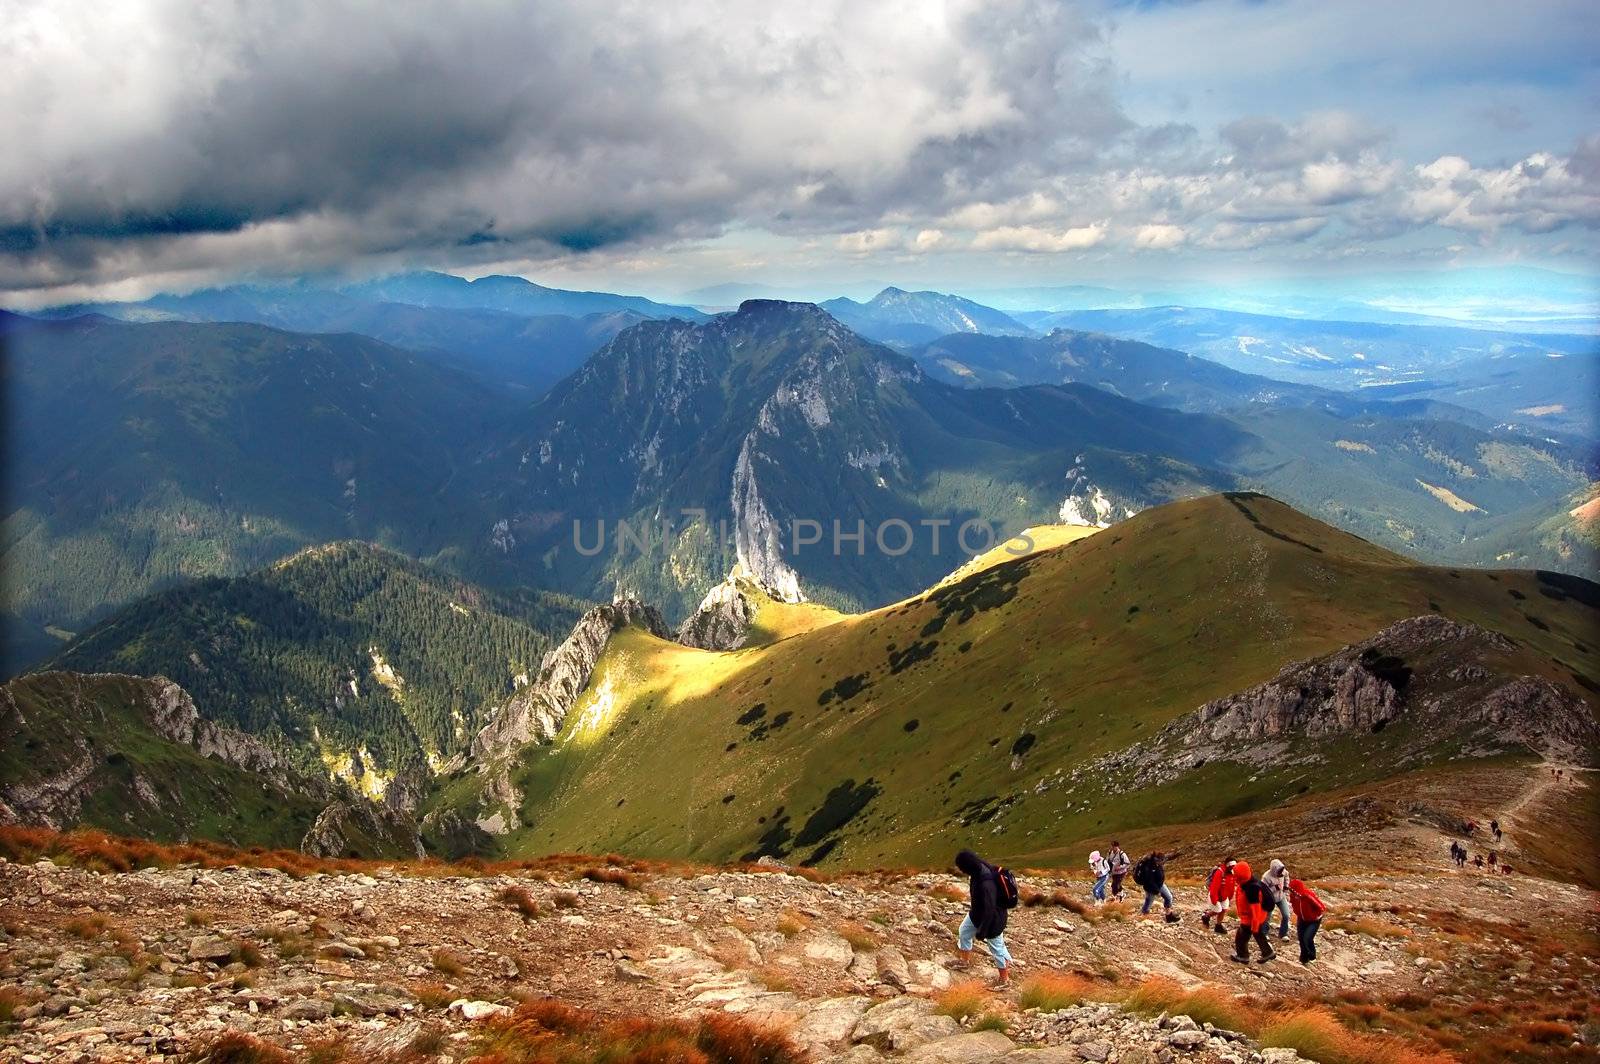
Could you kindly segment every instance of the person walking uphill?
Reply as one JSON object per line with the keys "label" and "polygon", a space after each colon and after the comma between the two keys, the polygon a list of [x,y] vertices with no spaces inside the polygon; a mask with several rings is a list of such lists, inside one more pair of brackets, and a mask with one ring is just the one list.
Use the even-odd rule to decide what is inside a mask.
{"label": "person walking uphill", "polygon": [[1110,874],[1110,863],[1096,850],[1091,852],[1088,863],[1091,873],[1095,879],[1092,890],[1092,896],[1097,904],[1102,903],[1106,900],[1106,889]]}
{"label": "person walking uphill", "polygon": [[1130,859],[1117,840],[1112,840],[1108,857],[1111,874],[1111,895],[1114,900],[1121,901],[1123,897],[1123,881],[1129,872],[1131,867]]}
{"label": "person walking uphill", "polygon": [[1132,874],[1134,882],[1144,890],[1145,896],[1140,915],[1148,914],[1154,900],[1159,896],[1164,904],[1166,923],[1177,923],[1180,917],[1174,910],[1174,900],[1170,889],[1165,885],[1165,863],[1170,855],[1157,851],[1144,856],[1134,868]]}
{"label": "person walking uphill", "polygon": [[1210,927],[1213,917],[1216,921],[1214,931],[1219,934],[1226,934],[1225,915],[1229,902],[1233,899],[1235,888],[1233,873],[1236,863],[1235,858],[1227,857],[1210,872],[1206,881],[1209,903],[1202,917],[1202,924]]}
{"label": "person walking uphill", "polygon": [[1238,860],[1234,865],[1232,878],[1235,884],[1234,899],[1239,926],[1235,936],[1234,954],[1229,958],[1238,963],[1249,964],[1248,946],[1253,937],[1260,950],[1260,963],[1270,962],[1276,955],[1264,931],[1269,909],[1269,891],[1265,884],[1255,876],[1247,862]]}
{"label": "person walking uphill", "polygon": [[963,920],[958,933],[958,948],[961,958],[954,967],[969,968],[974,941],[979,940],[985,944],[998,969],[996,990],[1009,986],[1009,967],[1011,959],[1004,940],[1008,910],[1016,905],[1016,888],[1007,871],[988,864],[970,850],[963,850],[955,857],[955,866],[969,878],[970,899],[969,912]]}
{"label": "person walking uphill", "polygon": [[1271,859],[1268,873],[1262,878],[1269,891],[1269,910],[1275,908],[1280,912],[1279,939],[1284,941],[1287,937],[1291,913],[1291,904],[1288,897],[1288,890],[1290,876],[1283,862],[1278,859]]}
{"label": "person walking uphill", "polygon": [[1309,965],[1316,959],[1315,937],[1327,907],[1310,887],[1298,879],[1290,879],[1288,889],[1289,899],[1295,915],[1297,936],[1300,949],[1300,964]]}

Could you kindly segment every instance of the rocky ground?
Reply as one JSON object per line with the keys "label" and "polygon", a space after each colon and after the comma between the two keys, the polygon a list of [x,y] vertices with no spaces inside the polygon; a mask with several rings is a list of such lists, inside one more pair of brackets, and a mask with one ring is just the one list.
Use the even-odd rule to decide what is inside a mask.
{"label": "rocky ground", "polygon": [[[958,1061],[1243,1061],[1295,1059],[1182,1016],[1143,1017],[1095,1002],[1051,1012],[1028,1009],[1017,990],[992,995],[991,1019],[961,1022],[936,1010],[952,984],[953,931],[964,911],[956,878],[932,874],[816,882],[784,871],[632,874],[629,885],[583,879],[583,869],[502,876],[425,877],[400,869],[299,878],[264,868],[170,869],[107,874],[44,862],[0,865],[0,987],[11,991],[13,1022],[0,1025],[0,1061],[171,1059],[226,1028],[248,1032],[295,1051],[336,1034],[363,1060],[408,1045],[430,1031],[429,1056],[460,1061],[474,1055],[478,1025],[529,998],[547,996],[614,1014],[675,1015],[713,1009],[782,1027],[816,1059]],[[1228,941],[1200,927],[1198,886],[1176,884],[1183,920],[1173,925],[1113,906],[1080,913],[1056,903],[1016,910],[1008,933],[1019,983],[1043,971],[1074,972],[1098,985],[1124,986],[1162,976],[1188,988],[1210,984],[1262,1000],[1334,1001],[1342,990],[1382,1001],[1525,994],[1534,1000],[1595,984],[1596,895],[1574,886],[1533,879],[1454,872],[1441,866],[1430,874],[1321,883],[1334,914],[1316,966],[1298,965],[1291,938],[1275,963],[1242,967],[1226,961]],[[1085,898],[1087,882],[1024,877],[1027,888]],[[1561,927],[1571,952],[1541,954],[1537,931]],[[621,870],[603,864],[593,871],[622,879]]]}

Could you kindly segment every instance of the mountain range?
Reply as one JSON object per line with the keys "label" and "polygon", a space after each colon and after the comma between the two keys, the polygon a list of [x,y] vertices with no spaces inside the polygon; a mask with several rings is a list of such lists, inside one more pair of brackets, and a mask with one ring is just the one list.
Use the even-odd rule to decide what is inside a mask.
{"label": "mountain range", "polygon": [[[593,341],[621,329],[549,392],[506,383],[488,344],[458,358],[415,338],[411,349],[350,333],[300,333],[240,322],[120,321],[93,314],[59,320],[6,318],[7,371],[15,414],[7,423],[17,471],[4,527],[8,669],[36,660],[140,594],[191,578],[242,573],[311,544],[356,537],[400,550],[499,589],[533,585],[591,600],[641,593],[679,619],[735,564],[780,592],[857,610],[915,592],[985,544],[954,541],[961,524],[980,520],[997,535],[1053,520],[1102,525],[1153,504],[1206,491],[1257,487],[1371,539],[1433,559],[1590,571],[1597,544],[1586,506],[1596,457],[1582,442],[1517,433],[1465,408],[1428,399],[1383,400],[1241,373],[1180,351],[1060,329],[1047,337],[955,334],[901,353],[868,341],[813,304],[753,301],[704,322],[669,316],[623,323],[623,309],[597,319],[517,317],[506,311],[379,304],[377,322],[440,314],[489,315],[523,333],[555,321]],[[347,292],[268,299],[255,289],[219,303],[291,321],[349,308]],[[882,565],[879,534],[895,560]]]}
{"label": "mountain range", "polygon": [[[1355,785],[1471,770],[1478,758],[1541,756],[1584,765],[1600,757],[1599,585],[1559,573],[1424,567],[1258,495],[1231,493],[1154,507],[1105,530],[1037,527],[911,597],[859,614],[788,602],[742,574],[727,581],[675,634],[650,605],[627,600],[588,609],[564,640],[542,644],[523,618],[571,619],[563,602],[513,603],[365,547],[311,551],[272,570],[134,607],[70,646],[51,668],[0,687],[0,725],[9,735],[0,780],[0,809],[47,803],[59,819],[170,836],[190,829],[263,845],[304,828],[317,852],[426,845],[431,852],[516,857],[576,848],[710,861],[764,858],[860,868],[931,861],[974,834],[1010,862],[1042,862],[1113,825],[1128,831],[1201,823]],[[330,757],[328,733],[346,727],[365,737],[357,761],[431,735],[458,753],[420,759],[406,780],[350,772],[352,758]],[[255,820],[254,803],[290,772],[321,780],[304,803]],[[507,674],[536,645],[552,646],[534,674]],[[219,802],[208,821],[196,812],[198,786]],[[89,719],[119,722],[84,735]]]}
{"label": "mountain range", "polygon": [[930,291],[909,292],[891,286],[883,289],[869,301],[862,303],[843,297],[827,300],[817,305],[861,336],[895,346],[926,342],[949,334],[1031,335],[1033,330],[1000,311],[958,296]]}
{"label": "mountain range", "polygon": [[1188,307],[1161,307],[1129,310],[1090,310],[1018,315],[1040,332],[1060,328],[1092,331],[1182,350],[1240,371],[1330,388],[1357,389],[1372,396],[1429,398],[1476,410],[1498,422],[1532,434],[1572,434],[1594,442],[1600,435],[1600,340],[1593,335],[1511,333],[1462,327],[1311,320]]}

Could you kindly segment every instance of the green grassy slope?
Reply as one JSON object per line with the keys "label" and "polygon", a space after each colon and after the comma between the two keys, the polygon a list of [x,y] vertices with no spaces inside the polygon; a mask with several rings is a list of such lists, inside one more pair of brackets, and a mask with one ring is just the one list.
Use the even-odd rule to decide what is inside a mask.
{"label": "green grassy slope", "polygon": [[[56,672],[18,678],[0,688],[0,784],[27,786],[59,775],[88,754],[93,767],[81,788],[84,796],[80,823],[163,842],[202,838],[237,844],[295,848],[322,808],[318,797],[202,755],[191,747],[165,739],[151,729],[142,706],[153,697],[154,682],[140,678],[114,675],[89,676]],[[375,844],[367,852],[385,852]]]}
{"label": "green grassy slope", "polygon": [[[555,744],[527,749],[513,776],[523,789],[522,828],[501,841],[512,854],[583,848],[720,860],[762,853],[853,866],[942,861],[957,843],[976,842],[993,852],[1028,853],[1103,829],[1208,819],[1284,798],[1271,780],[1246,781],[1209,766],[1179,785],[1143,794],[1079,795],[1061,775],[1131,743],[1206,701],[1271,677],[1285,662],[1326,653],[1402,618],[1435,611],[1501,631],[1523,647],[1522,665],[1592,699],[1600,662],[1592,634],[1600,613],[1574,596],[1593,596],[1592,584],[1555,584],[1531,572],[1479,572],[1423,567],[1261,496],[1212,496],[1153,509],[1097,535],[990,568],[912,599],[761,646],[722,654],[686,649],[631,629],[615,637]],[[1302,784],[1314,790],[1387,769],[1355,748]],[[463,777],[438,802],[469,800],[473,778]]]}

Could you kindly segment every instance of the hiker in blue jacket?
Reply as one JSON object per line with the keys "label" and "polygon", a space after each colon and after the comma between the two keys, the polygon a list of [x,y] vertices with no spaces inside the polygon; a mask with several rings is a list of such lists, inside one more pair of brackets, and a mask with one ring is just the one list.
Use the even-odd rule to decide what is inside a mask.
{"label": "hiker in blue jacket", "polygon": [[970,892],[969,910],[958,931],[958,948],[961,959],[950,966],[963,970],[970,968],[974,940],[982,940],[999,970],[994,989],[1003,989],[1009,986],[1009,967],[1011,959],[1004,940],[1008,909],[1002,904],[998,870],[969,850],[962,850],[955,858],[956,869],[968,876]]}

